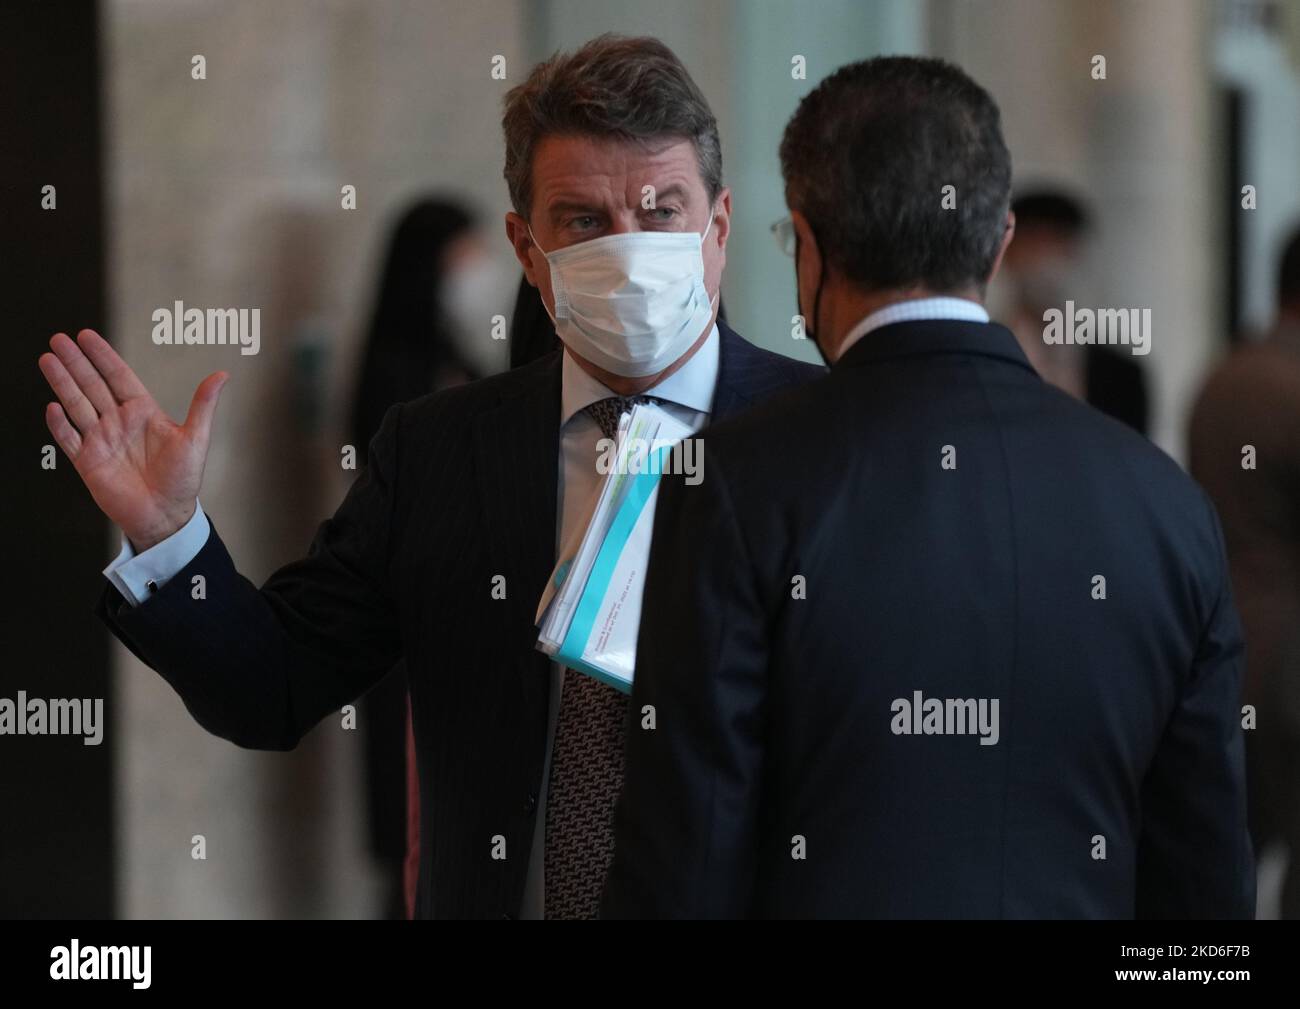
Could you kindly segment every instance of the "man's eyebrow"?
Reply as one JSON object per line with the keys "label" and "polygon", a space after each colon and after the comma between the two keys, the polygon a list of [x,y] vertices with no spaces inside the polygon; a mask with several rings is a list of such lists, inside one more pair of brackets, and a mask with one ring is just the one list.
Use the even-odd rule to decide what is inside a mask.
{"label": "man's eyebrow", "polygon": [[553,217],[566,212],[597,213],[604,213],[604,208],[601,204],[574,199],[561,199],[547,204],[546,212]]}
{"label": "man's eyebrow", "polygon": [[[593,214],[603,214],[607,211],[603,203],[587,201],[576,197],[562,197],[546,204],[545,212],[553,218],[565,213],[571,212]],[[653,190],[656,202],[675,198],[689,204],[690,192],[688,187],[680,183],[672,183],[665,188]]]}
{"label": "man's eyebrow", "polygon": [[689,202],[689,190],[684,186],[678,183],[674,183],[662,189],[654,189],[654,195],[656,202],[672,198],[678,198],[683,200],[683,202]]}

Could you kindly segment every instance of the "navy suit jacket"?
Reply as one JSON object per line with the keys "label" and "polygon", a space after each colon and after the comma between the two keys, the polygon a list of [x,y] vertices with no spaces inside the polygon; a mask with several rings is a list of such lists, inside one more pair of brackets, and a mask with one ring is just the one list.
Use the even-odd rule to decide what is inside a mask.
{"label": "navy suit jacket", "polygon": [[[545,756],[549,699],[549,659],[536,650],[535,609],[555,561],[561,351],[555,351],[526,366],[479,382],[443,391],[390,409],[369,449],[368,464],[333,517],[321,525],[306,557],[275,572],[260,589],[239,574],[215,529],[191,563],[144,604],[132,608],[110,584],[99,600],[98,613],[125,646],[168,681],[203,728],[247,748],[290,750],[314,724],[375,685],[402,656],[406,657],[420,782],[421,846],[417,917],[511,917],[520,907]],[[822,370],[752,346],[720,321],[721,347],[712,416],[725,418],[776,391],[817,376]],[[205,575],[206,599],[191,599],[191,578]],[[494,836],[506,838],[506,859],[491,858]],[[492,591],[504,577],[505,599]]]}
{"label": "navy suit jacket", "polygon": [[[704,480],[696,487],[668,475],[660,487],[627,732],[625,785],[616,814],[616,851],[602,910],[609,916],[1054,917],[1253,917],[1253,861],[1246,825],[1240,700],[1242,645],[1217,517],[1206,496],[1171,460],[1131,430],[1047,385],[1032,371],[1011,333],[998,325],[920,321],[884,326],[850,348],[827,376],[703,432]],[[645,704],[657,712],[653,731],[641,728]]]}

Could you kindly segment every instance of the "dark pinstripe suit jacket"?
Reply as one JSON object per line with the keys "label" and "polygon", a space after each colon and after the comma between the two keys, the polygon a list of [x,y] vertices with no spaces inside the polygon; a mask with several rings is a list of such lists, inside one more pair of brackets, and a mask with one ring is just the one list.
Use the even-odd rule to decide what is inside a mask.
{"label": "dark pinstripe suit jacket", "polygon": [[[559,351],[514,371],[391,408],[370,447],[369,462],[332,518],[322,524],[306,557],[279,570],[259,589],[238,573],[215,528],[194,560],[145,604],[134,609],[108,584],[97,612],[127,647],[168,681],[203,728],[247,748],[289,750],[323,717],[364,693],[406,656],[419,767],[422,848],[417,917],[497,917],[513,915],[520,906],[544,761],[549,696],[548,659],[535,649],[534,610],[554,563],[561,372]],[[765,396],[818,375],[822,370],[753,347],[720,322],[721,352],[713,415],[724,418]],[[191,578],[206,577],[206,599],[191,599]],[[505,859],[492,857],[498,837],[505,839]]]}

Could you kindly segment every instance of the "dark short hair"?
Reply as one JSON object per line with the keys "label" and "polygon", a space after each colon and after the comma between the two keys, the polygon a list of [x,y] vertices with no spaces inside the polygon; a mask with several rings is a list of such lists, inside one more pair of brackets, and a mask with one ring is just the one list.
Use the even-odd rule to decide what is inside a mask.
{"label": "dark short hair", "polygon": [[[827,264],[855,284],[870,290],[917,286],[943,291],[986,282],[1002,238],[1009,199],[1012,164],[1001,133],[999,110],[990,95],[954,65],[933,58],[878,57],[839,68],[803,99],[786,129],[779,149],[788,205],[807,218]],[[943,208],[944,186],[955,188],[955,209]]]}
{"label": "dark short hair", "polygon": [[1011,209],[1015,215],[1017,228],[1042,227],[1052,229],[1069,238],[1076,239],[1083,237],[1090,228],[1090,214],[1082,201],[1059,189],[1043,188],[1021,192],[1011,203]]}
{"label": "dark short hair", "polygon": [[676,55],[658,39],[603,34],[571,53],[558,53],[535,67],[524,82],[508,91],[504,99],[505,177],[514,209],[527,219],[531,209],[531,173],[534,148],[547,135],[575,134],[652,142],[674,138],[691,140],[695,148],[701,177],[711,202],[723,189],[721,147],[716,120],[704,96]]}
{"label": "dark short hair", "polygon": [[1284,246],[1278,270],[1278,304],[1283,305],[1300,304],[1300,227],[1297,227],[1290,235]]}

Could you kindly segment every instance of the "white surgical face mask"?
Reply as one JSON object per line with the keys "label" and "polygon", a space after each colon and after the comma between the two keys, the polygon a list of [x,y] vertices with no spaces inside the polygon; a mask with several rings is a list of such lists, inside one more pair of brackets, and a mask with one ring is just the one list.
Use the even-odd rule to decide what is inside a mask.
{"label": "white surgical face mask", "polygon": [[442,279],[442,303],[451,323],[451,338],[467,364],[481,376],[496,374],[507,366],[507,342],[493,338],[496,328],[493,321],[497,315],[509,316],[513,299],[510,286],[513,279],[501,269],[495,260],[483,255],[449,271]]}
{"label": "white surgical face mask", "polygon": [[608,372],[625,377],[644,377],[664,371],[693,345],[712,316],[713,305],[705,287],[702,245],[711,227],[712,219],[703,236],[694,232],[633,232],[600,237],[548,253],[537,246],[548,261],[556,309],[552,315],[560,340],[575,353]]}

